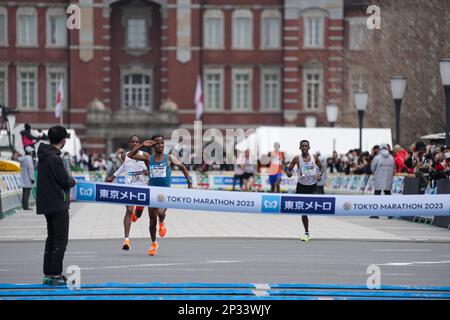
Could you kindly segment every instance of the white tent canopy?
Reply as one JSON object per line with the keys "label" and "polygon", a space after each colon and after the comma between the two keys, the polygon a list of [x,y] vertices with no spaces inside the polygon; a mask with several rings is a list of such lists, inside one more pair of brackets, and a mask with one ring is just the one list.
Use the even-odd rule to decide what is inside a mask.
{"label": "white tent canopy", "polygon": [[[70,135],[70,138],[66,139],[66,144],[62,150],[62,152],[69,152],[72,157],[78,155],[82,147],[81,142],[76,133],[74,129],[67,129],[67,131]],[[24,130],[24,124],[18,124],[15,128],[11,130],[11,134],[15,149],[24,155],[24,151],[21,138],[20,131]],[[8,146],[8,139],[5,131],[1,133],[0,141],[1,141],[3,145]],[[43,133],[47,134],[48,130],[42,130],[41,133],[36,130],[31,129],[34,136],[41,136]],[[39,147],[40,142],[35,145],[37,151],[38,145]],[[44,141],[45,143],[49,143],[49,141]]]}
{"label": "white tent canopy", "polygon": [[[281,147],[280,149],[285,152],[288,159],[299,153],[299,142],[304,139],[309,141],[311,146],[310,152],[320,151],[323,156],[331,156],[334,150],[341,154],[348,152],[349,150],[359,148],[359,128],[333,128],[325,127],[321,128],[287,127],[272,127],[264,126],[256,129],[256,132],[251,135],[245,140],[239,143],[236,147],[237,150],[242,151],[249,149],[256,153],[258,157],[271,151],[275,142],[279,142]],[[391,129],[383,128],[365,128],[362,134],[362,145],[363,151],[370,151],[373,146],[385,143],[392,145]]]}

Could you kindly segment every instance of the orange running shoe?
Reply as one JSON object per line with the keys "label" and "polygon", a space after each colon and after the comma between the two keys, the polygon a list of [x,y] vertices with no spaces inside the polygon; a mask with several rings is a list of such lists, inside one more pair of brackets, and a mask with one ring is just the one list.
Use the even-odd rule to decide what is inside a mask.
{"label": "orange running shoe", "polygon": [[158,244],[159,243],[156,242],[152,243],[150,249],[148,251],[148,255],[151,256],[155,256],[157,254]]}
{"label": "orange running shoe", "polygon": [[122,250],[123,250],[127,251],[131,249],[130,239],[129,241],[129,239],[125,239],[123,243],[123,245]]}
{"label": "orange running shoe", "polygon": [[133,206],[132,213],[132,214],[131,218],[133,223],[137,221],[138,220],[138,216],[137,218],[135,211],[136,213],[136,206]]}
{"label": "orange running shoe", "polygon": [[164,223],[160,223],[159,226],[159,235],[160,237],[164,237],[166,235],[167,229],[168,228],[166,228]]}

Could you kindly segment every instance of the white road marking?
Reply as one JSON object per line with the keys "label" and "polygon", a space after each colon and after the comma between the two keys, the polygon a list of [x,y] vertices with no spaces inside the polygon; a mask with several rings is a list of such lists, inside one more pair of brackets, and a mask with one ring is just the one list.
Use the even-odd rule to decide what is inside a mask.
{"label": "white road marking", "polygon": [[[408,266],[412,265],[429,264],[450,264],[450,260],[444,260],[442,261],[427,261],[409,262],[396,262],[381,264],[377,264],[375,265],[382,266]],[[365,265],[367,265],[366,263]]]}
{"label": "white road marking", "polygon": [[205,264],[210,264],[241,263],[245,261],[204,261],[202,262],[180,263],[161,263],[143,264],[129,265],[115,266],[93,267],[84,267],[80,269],[83,270],[87,270],[108,269],[115,269],[132,268],[151,267],[172,266],[192,265]]}
{"label": "white road marking", "polygon": [[432,250],[410,249],[380,249],[378,250],[371,250],[374,252],[428,252]]}

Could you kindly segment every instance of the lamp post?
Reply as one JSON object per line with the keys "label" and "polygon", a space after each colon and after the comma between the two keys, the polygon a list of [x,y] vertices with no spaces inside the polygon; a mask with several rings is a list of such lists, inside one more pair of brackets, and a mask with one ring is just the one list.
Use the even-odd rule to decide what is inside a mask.
{"label": "lamp post", "polygon": [[362,153],[362,129],[363,125],[364,113],[366,109],[368,100],[368,94],[369,93],[360,91],[355,93],[355,104],[358,112],[359,122],[359,148]]}
{"label": "lamp post", "polygon": [[443,59],[441,60],[440,61],[440,70],[442,81],[442,83],[444,87],[446,106],[446,111],[445,134],[445,139],[446,145],[450,145],[450,59]]}
{"label": "lamp post", "polygon": [[338,106],[336,105],[328,105],[326,108],[327,118],[329,125],[329,127],[334,127],[337,119],[338,111]]}
{"label": "lamp post", "polygon": [[399,144],[400,142],[400,112],[402,100],[405,92],[406,84],[406,78],[401,76],[390,77],[390,79],[392,96],[393,96],[395,106],[396,124],[396,129],[395,144]]}

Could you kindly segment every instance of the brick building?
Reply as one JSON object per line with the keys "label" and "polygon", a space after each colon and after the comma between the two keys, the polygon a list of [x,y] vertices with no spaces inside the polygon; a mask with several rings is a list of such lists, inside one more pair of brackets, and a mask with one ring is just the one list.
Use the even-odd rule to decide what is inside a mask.
{"label": "brick building", "polygon": [[[366,9],[359,0],[102,0],[0,0],[0,103],[18,109],[17,123],[30,122],[37,128],[46,128],[59,122],[54,115],[55,96],[61,77],[65,83],[64,124],[75,129],[89,152],[110,152],[124,143],[132,132],[147,137],[158,131],[168,136],[174,128],[182,127],[192,130],[195,117],[194,93],[198,74],[202,79],[204,98],[203,128],[247,128],[267,125],[304,126],[306,116],[315,116],[318,126],[327,126],[326,105],[335,104],[341,109],[337,124],[351,115],[357,123],[351,96],[355,86],[366,85],[364,75],[346,65],[346,56],[358,53],[362,48],[362,39],[372,32],[366,28]],[[81,7],[81,30],[66,29],[67,9],[72,3]]]}

